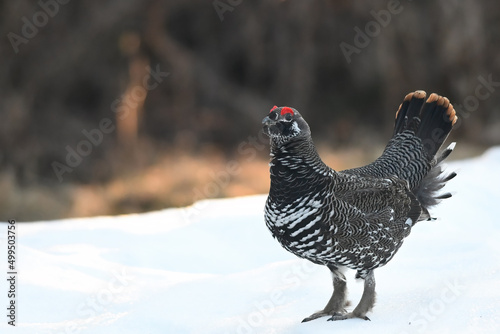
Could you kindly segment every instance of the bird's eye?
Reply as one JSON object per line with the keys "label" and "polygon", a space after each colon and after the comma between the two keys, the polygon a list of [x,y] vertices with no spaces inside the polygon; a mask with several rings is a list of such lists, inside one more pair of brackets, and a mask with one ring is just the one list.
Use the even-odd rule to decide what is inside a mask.
{"label": "bird's eye", "polygon": [[268,117],[272,120],[275,121],[277,120],[278,116],[279,115],[275,112],[271,112]]}
{"label": "bird's eye", "polygon": [[292,119],[292,114],[288,113],[286,113],[284,117],[286,119],[284,120],[291,121]]}

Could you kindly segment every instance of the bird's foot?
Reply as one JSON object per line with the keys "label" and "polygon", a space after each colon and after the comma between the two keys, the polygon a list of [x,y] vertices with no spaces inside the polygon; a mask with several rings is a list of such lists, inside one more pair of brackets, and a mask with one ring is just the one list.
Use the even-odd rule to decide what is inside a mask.
{"label": "bird's foot", "polygon": [[327,320],[330,321],[345,320],[348,319],[359,318],[365,320],[372,321],[365,315],[359,315],[352,312],[350,312],[348,313],[340,314],[340,313],[332,315],[332,317]]}
{"label": "bird's foot", "polygon": [[302,322],[306,322],[317,319],[323,317],[328,316],[332,316],[332,318],[336,316],[340,316],[344,314],[346,314],[346,310],[341,311],[343,312],[331,311],[327,311],[323,310],[314,313],[310,316],[302,320]]}

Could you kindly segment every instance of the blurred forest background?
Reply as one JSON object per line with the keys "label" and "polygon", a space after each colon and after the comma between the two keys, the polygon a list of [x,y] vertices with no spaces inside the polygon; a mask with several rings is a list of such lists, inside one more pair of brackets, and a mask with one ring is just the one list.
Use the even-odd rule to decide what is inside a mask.
{"label": "blurred forest background", "polygon": [[299,109],[312,128],[313,137],[326,161],[336,169],[353,167],[377,158],[390,136],[395,112],[407,92],[419,89],[446,95],[458,109],[461,122],[452,137],[459,142],[453,158],[477,155],[489,146],[500,144],[500,3],[496,1],[451,0],[431,1],[388,1],[172,0],[36,1],[0,1],[0,219],[35,220],[69,217],[137,212],[187,205],[202,198],[266,193],[269,185],[267,143],[260,133],[262,119],[273,105],[288,105]]}

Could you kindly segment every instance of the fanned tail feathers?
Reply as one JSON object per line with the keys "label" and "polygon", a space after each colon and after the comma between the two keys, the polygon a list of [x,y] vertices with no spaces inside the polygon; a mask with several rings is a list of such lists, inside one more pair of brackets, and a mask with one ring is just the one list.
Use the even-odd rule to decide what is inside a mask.
{"label": "fanned tail feathers", "polygon": [[426,93],[420,90],[407,95],[397,111],[396,116],[394,132],[394,136],[405,131],[411,131],[421,140],[428,160],[431,166],[430,170],[422,180],[412,191],[416,196],[422,207],[423,211],[421,219],[430,218],[428,208],[438,204],[440,200],[448,198],[452,196],[450,192],[439,194],[438,192],[443,188],[446,182],[458,175],[454,172],[443,176],[443,171],[440,165],[450,154],[455,147],[454,143],[437,155],[439,149],[448,136],[458,118],[452,105],[446,97],[439,96],[434,93],[425,101]]}

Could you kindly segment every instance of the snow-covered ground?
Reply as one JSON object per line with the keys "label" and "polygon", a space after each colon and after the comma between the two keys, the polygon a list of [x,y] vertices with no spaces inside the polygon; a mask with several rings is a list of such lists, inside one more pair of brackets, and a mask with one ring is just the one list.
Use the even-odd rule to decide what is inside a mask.
{"label": "snow-covered ground", "polygon": [[[7,280],[0,282],[1,333],[242,333],[409,333],[500,333],[500,222],[497,218],[500,204],[500,148],[493,148],[478,158],[452,163],[447,166],[460,174],[445,189],[455,192],[454,197],[443,202],[433,213],[440,220],[419,223],[394,259],[386,266],[375,271],[378,299],[369,321],[357,320],[329,322],[324,318],[307,323],[299,323],[303,318],[322,308],[330,297],[332,286],[328,270],[299,259],[288,253],[272,238],[263,221],[264,196],[202,201],[191,207],[134,215],[17,224],[18,240],[17,327],[7,326]],[[351,301],[356,305],[362,291],[362,283],[354,279],[354,271],[349,271],[347,275]],[[0,223],[0,258],[6,263],[6,223]]]}

